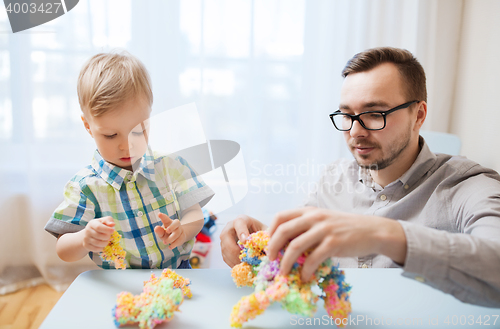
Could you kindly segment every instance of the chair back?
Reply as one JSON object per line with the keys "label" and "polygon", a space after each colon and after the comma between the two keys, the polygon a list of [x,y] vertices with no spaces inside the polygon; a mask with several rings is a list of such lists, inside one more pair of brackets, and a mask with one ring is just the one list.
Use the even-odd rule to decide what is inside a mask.
{"label": "chair back", "polygon": [[461,148],[461,140],[457,135],[446,133],[430,131],[420,131],[420,135],[424,138],[430,149],[434,153],[443,153],[453,155],[459,155]]}

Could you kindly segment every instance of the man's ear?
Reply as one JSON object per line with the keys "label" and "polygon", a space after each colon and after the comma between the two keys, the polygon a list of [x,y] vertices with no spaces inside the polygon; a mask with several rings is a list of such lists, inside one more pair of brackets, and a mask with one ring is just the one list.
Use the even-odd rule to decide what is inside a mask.
{"label": "man's ear", "polygon": [[82,113],[81,118],[81,119],[83,123],[85,128],[92,137],[93,137],[92,132],[90,128],[90,126],[86,119],[84,115]]}
{"label": "man's ear", "polygon": [[422,101],[418,103],[418,106],[416,110],[416,117],[415,128],[419,130],[421,130],[420,129],[425,121],[427,113],[427,105],[425,101]]}

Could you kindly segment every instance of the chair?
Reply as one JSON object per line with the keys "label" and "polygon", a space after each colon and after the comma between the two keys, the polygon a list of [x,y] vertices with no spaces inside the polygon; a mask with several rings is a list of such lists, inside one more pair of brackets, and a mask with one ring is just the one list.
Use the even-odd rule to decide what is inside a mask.
{"label": "chair", "polygon": [[429,131],[420,131],[420,135],[424,138],[428,145],[431,151],[435,153],[443,153],[453,155],[460,155],[461,143],[460,139],[457,135],[439,132]]}

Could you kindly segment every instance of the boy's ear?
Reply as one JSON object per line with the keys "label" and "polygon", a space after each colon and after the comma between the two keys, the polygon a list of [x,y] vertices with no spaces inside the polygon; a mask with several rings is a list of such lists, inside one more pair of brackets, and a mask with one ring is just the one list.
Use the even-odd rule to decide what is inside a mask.
{"label": "boy's ear", "polygon": [[92,137],[93,137],[92,132],[90,128],[90,126],[86,119],[84,115],[82,113],[81,118],[81,119],[83,123],[85,128]]}

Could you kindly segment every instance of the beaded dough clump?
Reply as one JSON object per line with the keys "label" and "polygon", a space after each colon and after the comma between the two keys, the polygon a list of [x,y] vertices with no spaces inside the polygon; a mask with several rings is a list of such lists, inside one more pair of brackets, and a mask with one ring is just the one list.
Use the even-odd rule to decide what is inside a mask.
{"label": "beaded dough clump", "polygon": [[[330,259],[322,263],[309,282],[301,282],[300,273],[308,252],[300,256],[289,274],[284,276],[279,274],[280,262],[285,250],[282,250],[276,260],[270,261],[265,252],[269,239],[269,234],[265,231],[260,231],[250,235],[244,243],[237,242],[242,250],[240,256],[241,263],[233,267],[232,274],[233,279],[237,286],[251,286],[256,289],[252,294],[241,298],[233,308],[230,319],[232,327],[242,327],[243,323],[263,313],[272,303],[279,302],[285,310],[293,314],[311,317],[316,313],[316,304],[319,298],[324,299],[324,306],[329,316],[338,326],[342,327],[342,320],[347,318],[351,311],[351,304],[349,300],[351,286],[344,281],[344,272],[334,265]],[[312,292],[311,288],[316,285],[324,292],[320,297]]]}
{"label": "beaded dough clump", "polygon": [[117,231],[114,231],[109,242],[100,254],[101,259],[105,261],[113,261],[116,269],[122,269],[122,270],[126,269],[125,259],[126,253],[120,244],[121,236]]}
{"label": "beaded dough clump", "polygon": [[164,269],[161,275],[157,278],[153,273],[149,280],[144,282],[143,292],[135,296],[128,292],[121,292],[117,297],[116,305],[113,310],[114,321],[117,326],[131,325],[138,324],[141,329],[152,329],[158,324],[169,321],[174,317],[174,312],[179,311],[179,306],[183,303],[184,297],[191,298],[192,294],[189,286],[190,280],[182,277],[170,269]]}

